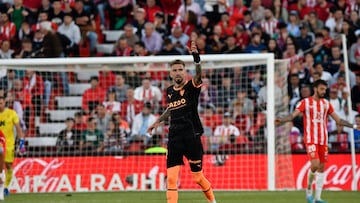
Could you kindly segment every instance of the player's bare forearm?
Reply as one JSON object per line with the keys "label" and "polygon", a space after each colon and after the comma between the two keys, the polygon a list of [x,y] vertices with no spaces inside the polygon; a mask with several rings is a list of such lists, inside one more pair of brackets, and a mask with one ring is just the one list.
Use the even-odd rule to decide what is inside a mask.
{"label": "player's bare forearm", "polygon": [[196,85],[202,84],[201,83],[201,77],[202,71],[201,64],[199,63],[195,63],[195,72],[194,81]]}
{"label": "player's bare forearm", "polygon": [[20,139],[23,138],[24,138],[24,134],[22,129],[21,128],[20,124],[18,122],[16,125],[15,123],[15,127],[16,129],[17,135]]}
{"label": "player's bare forearm", "polygon": [[170,115],[170,110],[171,109],[167,108],[166,109],[160,116],[157,121],[159,123],[166,121],[169,117]]}
{"label": "player's bare forearm", "polygon": [[354,125],[351,123],[343,119],[341,119],[340,118],[339,123],[336,123],[342,126],[349,127],[349,128],[353,128]]}

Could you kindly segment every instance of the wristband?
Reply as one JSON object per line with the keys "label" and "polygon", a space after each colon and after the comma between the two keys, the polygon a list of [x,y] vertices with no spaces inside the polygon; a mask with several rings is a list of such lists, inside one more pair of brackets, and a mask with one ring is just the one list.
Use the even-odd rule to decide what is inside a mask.
{"label": "wristband", "polygon": [[193,59],[195,63],[199,64],[200,62],[200,57],[199,53],[192,53]]}

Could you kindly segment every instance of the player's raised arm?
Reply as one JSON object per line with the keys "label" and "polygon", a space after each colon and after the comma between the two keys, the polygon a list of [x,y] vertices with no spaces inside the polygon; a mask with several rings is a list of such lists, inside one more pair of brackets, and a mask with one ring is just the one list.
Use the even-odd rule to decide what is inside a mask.
{"label": "player's raised arm", "polygon": [[360,126],[358,126],[355,124],[353,124],[341,118],[334,112],[333,113],[329,115],[335,120],[336,124],[347,127],[356,129],[360,130]]}
{"label": "player's raised arm", "polygon": [[195,66],[195,76],[194,74],[193,78],[195,85],[200,85],[202,83],[201,76],[202,71],[200,61],[200,56],[196,46],[195,41],[193,41],[191,42],[191,46],[189,50],[189,51],[192,55],[194,60]]}
{"label": "player's raised arm", "polygon": [[15,126],[15,130],[16,128],[17,135],[19,138],[19,149],[20,153],[25,153],[25,143],[24,134],[19,122],[14,124]]}
{"label": "player's raised arm", "polygon": [[275,119],[275,123],[276,125],[280,125],[286,122],[288,122],[292,121],[295,117],[299,116],[301,112],[299,110],[295,109],[292,114],[290,114],[281,118],[277,118]]}
{"label": "player's raised arm", "polygon": [[156,122],[151,125],[147,130],[148,133],[151,134],[152,130],[158,127],[160,124],[168,119],[170,115],[170,110],[171,109],[167,108],[166,109],[160,116],[156,121]]}

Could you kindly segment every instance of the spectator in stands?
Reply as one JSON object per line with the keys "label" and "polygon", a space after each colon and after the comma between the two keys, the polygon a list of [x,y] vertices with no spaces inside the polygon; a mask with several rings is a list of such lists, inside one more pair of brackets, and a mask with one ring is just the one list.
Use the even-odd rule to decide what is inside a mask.
{"label": "spectator in stands", "polygon": [[331,14],[328,18],[325,23],[325,25],[329,30],[331,36],[333,36],[337,33],[340,33],[342,28],[342,25],[344,20],[344,16],[342,10],[335,8],[337,7],[332,7],[332,9],[330,9]]}
{"label": "spectator in stands", "polygon": [[81,45],[85,45],[86,39],[90,40],[89,41],[90,49],[90,54],[91,56],[95,55],[95,51],[97,42],[97,35],[95,31],[95,23],[93,18],[92,18],[90,13],[85,10],[84,9],[84,4],[82,0],[75,0],[75,4],[74,8],[71,13],[76,24],[79,26],[81,34]]}
{"label": "spectator in stands", "polygon": [[126,92],[127,98],[121,105],[121,117],[125,119],[129,124],[131,126],[132,126],[134,119],[135,115],[142,111],[143,106],[143,102],[135,99],[134,94],[134,90],[133,88],[129,87]]}
{"label": "spectator in stands", "polygon": [[333,106],[336,113],[339,114],[340,114],[343,109],[345,104],[345,100],[342,99],[341,94],[339,97],[339,88],[338,90],[337,86],[332,86],[330,89],[329,97],[329,101],[332,105]]}
{"label": "spectator in stands", "polygon": [[169,25],[171,25],[177,14],[179,8],[182,2],[182,0],[160,0],[160,3],[163,9],[165,18],[165,23]]}
{"label": "spectator in stands", "polygon": [[309,14],[308,19],[307,17],[307,22],[308,30],[313,33],[317,33],[316,32],[324,27],[324,22],[319,19],[318,18],[318,13],[315,11],[311,11]]}
{"label": "spectator in stands", "polygon": [[156,55],[161,49],[162,43],[163,41],[161,36],[155,29],[155,27],[153,23],[152,23],[149,22],[144,25],[145,35],[141,36],[143,37],[141,38],[145,45],[146,50],[149,51],[150,55]]}
{"label": "spectator in stands", "polygon": [[97,105],[102,103],[104,101],[105,97],[105,90],[98,86],[99,80],[97,76],[93,76],[90,80],[91,86],[89,89],[85,90],[83,95],[82,98],[82,107],[83,111],[87,114],[92,113]]}
{"label": "spectator in stands", "polygon": [[60,0],[53,0],[51,5],[52,7],[48,14],[48,19],[52,22],[58,25],[59,27],[63,22],[65,13],[63,12],[62,7],[62,1]]}
{"label": "spectator in stands", "polygon": [[319,20],[322,20],[320,21],[325,22],[328,18],[330,14],[330,10],[333,5],[325,0],[317,0],[314,9],[315,11],[318,15]]}
{"label": "spectator in stands", "polygon": [[120,112],[114,112],[111,116],[111,121],[114,121],[115,123],[119,128],[121,132],[126,134],[126,136],[129,136],[131,131],[130,127],[128,122],[121,117]]}
{"label": "spectator in stands", "polygon": [[251,91],[255,92],[257,95],[260,90],[262,86],[263,87],[265,84],[264,80],[262,76],[261,69],[258,68],[256,69],[251,73],[251,77],[248,78],[251,79],[250,84]]}
{"label": "spectator in stands", "polygon": [[49,13],[51,13],[53,10],[50,0],[41,0],[41,5],[38,10],[38,13],[44,12]]}
{"label": "spectator in stands", "polygon": [[34,57],[35,54],[33,50],[32,43],[31,39],[25,39],[23,40],[22,40],[21,44],[21,48],[18,52],[14,53],[14,58],[30,58]]}
{"label": "spectator in stands", "polygon": [[108,114],[107,111],[106,107],[102,104],[98,104],[96,107],[96,117],[97,126],[96,128],[102,132],[104,134],[106,131],[108,127],[108,124],[111,119],[111,114]]}
{"label": "spectator in stands", "polygon": [[299,14],[301,20],[302,20],[306,19],[311,10],[311,9],[307,4],[307,0],[298,0],[297,3],[290,4],[288,7],[288,10],[291,11],[297,11]]}
{"label": "spectator in stands", "polygon": [[5,91],[9,91],[13,89],[14,85],[14,81],[17,79],[16,72],[16,71],[12,69],[8,69],[6,75],[7,76],[2,77],[0,80],[0,89]]}
{"label": "spectator in stands", "polygon": [[173,44],[169,38],[165,38],[167,39],[164,39],[163,46],[162,50],[156,55],[181,55],[181,53],[176,49],[174,44]]}
{"label": "spectator in stands", "polygon": [[205,1],[204,7],[205,13],[209,18],[210,21],[215,23],[218,22],[223,14],[226,13],[229,7],[229,1],[227,0],[220,0],[218,1]]}
{"label": "spectator in stands", "polygon": [[245,106],[243,101],[238,101],[234,103],[234,107],[233,116],[234,124],[239,130],[241,135],[245,135],[245,136],[249,133],[251,126],[251,115],[249,115],[242,112],[244,112],[243,109]]}
{"label": "spectator in stands", "polygon": [[251,12],[252,19],[256,22],[260,22],[264,17],[264,10],[265,10],[263,6],[261,6],[261,0],[252,0],[251,3],[251,5],[249,9]]}
{"label": "spectator in stands", "polygon": [[65,56],[71,56],[78,57],[79,55],[79,45],[81,41],[81,34],[79,26],[75,24],[75,23],[71,14],[67,13],[62,16],[64,16],[63,19],[64,22],[59,26],[58,31],[61,34],[66,36],[70,41],[70,45],[65,48],[64,53]]}
{"label": "spectator in stands", "polygon": [[211,36],[213,33],[213,28],[210,24],[208,17],[204,14],[201,17],[201,19],[199,25],[198,24],[197,29],[200,34],[201,35],[205,37]]}
{"label": "spectator in stands", "polygon": [[185,0],[181,5],[178,10],[176,20],[175,18],[175,22],[180,23],[178,22],[184,21],[185,15],[187,10],[191,10],[192,11],[197,15],[198,21],[199,23],[202,12],[202,11],[198,3],[197,3],[193,0]]}
{"label": "spectator in stands", "polygon": [[291,36],[295,37],[299,37],[300,35],[299,22],[300,22],[299,18],[298,14],[299,15],[297,11],[291,11],[289,14],[289,20],[287,28],[289,33],[290,33]]}
{"label": "spectator in stands", "polygon": [[189,36],[185,34],[180,26],[177,26],[172,29],[172,33],[169,37],[169,38],[174,45],[176,50],[182,54],[186,54],[187,52],[187,45],[189,40]]}
{"label": "spectator in stands", "polygon": [[249,43],[250,41],[250,37],[248,33],[248,32],[245,31],[244,27],[240,24],[239,24],[234,27],[234,34],[235,40],[237,45],[240,46],[241,50],[244,50]]}
{"label": "spectator in stands", "polygon": [[246,47],[245,52],[248,53],[259,53],[263,51],[264,50],[266,50],[266,46],[265,45],[261,43],[261,38],[260,34],[256,33],[254,34],[252,34],[251,39],[251,43]]}
{"label": "spectator in stands", "polygon": [[323,69],[333,75],[334,74],[340,69],[340,64],[343,63],[343,57],[341,53],[341,48],[337,46],[333,46],[332,48],[331,46],[331,55],[328,57],[325,68]]}
{"label": "spectator in stands", "polygon": [[169,31],[169,27],[165,22],[165,17],[163,12],[157,12],[155,15],[154,26],[155,24],[155,30],[161,35],[163,39],[167,36],[168,36]]}
{"label": "spectator in stands", "polygon": [[[114,0],[108,0],[108,6],[109,4],[108,10],[110,18],[109,19],[110,26],[110,30],[117,30],[122,29],[125,23],[128,19],[130,12],[131,12],[134,5],[132,5],[132,1],[128,0],[120,0],[122,1]],[[105,25],[104,22],[102,25],[106,26]]]}
{"label": "spectator in stands", "polygon": [[107,112],[107,114],[111,114],[110,115],[114,112],[120,112],[121,108],[121,104],[120,102],[116,100],[116,91],[114,89],[110,89],[112,90],[108,91],[106,100],[103,103],[104,106]]}
{"label": "spectator in stands", "polygon": [[360,113],[360,74],[359,72],[356,76],[356,85],[352,87],[351,92],[351,98],[353,107],[352,108]]}
{"label": "spectator in stands", "polygon": [[138,42],[136,42],[134,46],[134,50],[132,54],[132,56],[148,56],[150,55],[150,51],[149,53],[148,50],[145,49],[145,45],[144,42],[140,41]]}
{"label": "spectator in stands", "polygon": [[[32,104],[34,108],[35,112],[36,119],[38,122],[39,117],[41,113],[41,109],[43,104],[44,90],[44,82],[43,80],[35,71],[27,69],[26,74],[24,78],[22,78],[24,89],[30,93],[31,97]],[[50,94],[45,97],[50,97]],[[48,93],[50,92],[45,92]]]}
{"label": "spectator in stands", "polygon": [[273,53],[275,57],[275,59],[282,59],[282,52],[277,44],[276,40],[274,39],[270,39],[267,45],[267,52],[269,53]]}
{"label": "spectator in stands", "polygon": [[252,19],[251,12],[252,11],[246,10],[248,11],[244,11],[244,19],[241,23],[241,24],[248,33],[250,35],[251,35],[251,31],[256,24],[256,22]]}
{"label": "spectator in stands", "polygon": [[241,48],[241,47],[236,44],[236,40],[234,36],[232,35],[231,35],[227,37],[225,41],[225,46],[221,49],[221,53],[226,54],[237,53],[241,53],[243,52]]}
{"label": "spectator in stands", "polygon": [[235,112],[235,106],[237,103],[241,103],[243,105],[241,110],[242,110],[241,114],[245,114],[249,116],[251,120],[254,120],[254,103],[248,96],[248,90],[244,88],[240,88],[242,89],[237,90],[236,94],[236,98],[231,101],[230,110],[230,112]]}
{"label": "spectator in stands", "polygon": [[145,102],[149,102],[153,104],[154,105],[161,101],[162,97],[162,95],[160,90],[158,87],[151,85],[151,78],[144,78],[142,81],[142,85],[138,87],[135,88],[134,94],[134,98],[137,100]]}
{"label": "spectator in stands", "polygon": [[26,21],[25,20],[22,24],[21,22],[21,26],[17,31],[17,39],[19,40],[17,44],[16,42],[16,45],[20,45],[22,40],[25,39],[33,39],[34,32],[33,31],[31,28],[30,24]]}
{"label": "spectator in stands", "polygon": [[216,24],[213,29],[213,35],[209,37],[211,38],[208,40],[212,50],[216,53],[219,53],[224,45],[224,42],[226,38],[225,34],[222,29],[222,27],[218,24]]}
{"label": "spectator in stands", "polygon": [[322,63],[327,60],[327,56],[328,57],[330,53],[328,48],[324,46],[324,35],[321,33],[316,33],[315,36],[315,42],[314,47],[312,51],[312,53],[314,57],[315,62]]}
{"label": "spectator in stands", "polygon": [[40,31],[43,36],[43,45],[41,51],[37,57],[52,58],[60,57],[62,53],[62,47],[61,42],[58,36],[56,35],[54,30],[52,29],[51,24],[49,21],[45,21],[40,23]]}
{"label": "spectator in stands", "polygon": [[203,110],[203,112],[201,115],[201,121],[203,125],[204,129],[204,135],[208,136],[212,136],[213,134],[214,129],[215,131],[216,126],[221,124],[221,115],[218,114],[214,111],[216,111],[215,107],[210,105],[206,105]]}
{"label": "spectator in stands", "polygon": [[230,16],[230,20],[234,21],[234,22],[238,23],[242,22],[242,21],[244,17],[244,11],[247,11],[248,9],[244,4],[244,0],[235,0],[233,4],[234,5],[229,5],[228,9],[227,7],[227,12],[228,12]]}
{"label": "spectator in stands", "polygon": [[156,116],[150,112],[152,112],[152,106],[150,102],[145,102],[141,113],[137,114],[134,118],[134,121],[132,125],[131,135],[128,140],[129,143],[134,142],[132,141],[138,140],[142,141],[145,145],[149,144],[150,139],[151,137],[147,132],[148,127],[152,125],[156,120]]}
{"label": "spectator in stands", "polygon": [[288,80],[288,93],[290,101],[289,100],[289,105],[291,106],[295,106],[295,103],[297,103],[301,97],[300,93],[301,85],[299,75],[298,73],[293,73],[289,75]]}
{"label": "spectator in stands", "polygon": [[140,40],[141,38],[142,40],[143,33],[145,26],[146,22],[147,24],[146,18],[146,14],[144,9],[142,8],[138,8],[135,10],[134,19],[134,20],[132,24],[136,30],[136,34]]}
{"label": "spectator in stands", "polygon": [[116,97],[116,101],[120,102],[120,103],[124,102],[127,98],[127,92],[126,94],[128,87],[129,89],[129,85],[125,83],[125,80],[123,75],[121,74],[116,74],[115,79],[115,85],[110,87],[108,90],[108,94],[110,92],[115,92]]}
{"label": "spectator in stands", "polygon": [[197,16],[193,11],[189,10],[188,9],[185,15],[184,21],[182,21],[181,20],[180,25],[184,34],[187,34],[185,35],[190,36],[192,32],[196,30],[198,24],[198,20]]}
{"label": "spectator in stands", "polygon": [[[345,65],[342,61],[342,63],[340,63],[339,68],[337,72],[333,74],[333,80],[332,78],[331,84],[336,82],[340,76],[345,76]],[[356,85],[356,74],[352,71],[350,69],[348,73],[347,73],[349,76],[350,84],[350,88],[351,88]]]}
{"label": "spectator in stands", "polygon": [[219,150],[220,147],[226,144],[230,144],[235,142],[231,142],[232,140],[236,140],[236,138],[240,136],[240,132],[238,128],[234,125],[232,123],[232,117],[230,113],[226,111],[223,115],[222,124],[215,127],[214,135],[210,138],[211,148],[211,150]]}
{"label": "spectator in stands", "polygon": [[156,0],[146,0],[146,5],[144,7],[146,15],[146,20],[149,22],[154,23],[155,21],[155,14],[159,12],[162,12],[161,6],[160,8],[156,3]]}
{"label": "spectator in stands", "polygon": [[23,85],[22,80],[18,79],[14,79],[13,83],[12,88],[9,92],[8,90],[8,94],[11,93],[15,100],[16,101],[20,102],[21,105],[23,110],[23,117],[25,124],[25,126],[29,126],[29,122],[32,106],[31,96],[29,92],[23,88]]}
{"label": "spectator in stands", "polygon": [[81,132],[85,130],[86,130],[87,126],[86,122],[84,122],[83,115],[83,113],[81,112],[76,112],[74,115],[74,129],[75,129]]}
{"label": "spectator in stands", "polygon": [[274,0],[272,6],[270,8],[275,18],[279,21],[281,21],[287,23],[288,21],[288,11],[283,3],[285,1],[278,0]]}
{"label": "spectator in stands", "polygon": [[12,22],[11,22],[9,18],[9,14],[5,13],[1,13],[0,15],[2,24],[1,23],[0,32],[0,41],[4,41],[5,40],[13,42],[15,42],[16,32],[16,25]]}
{"label": "spectator in stands", "polygon": [[196,41],[196,45],[200,54],[210,54],[214,53],[214,52],[210,45],[206,43],[206,40],[202,37],[198,37]]}
{"label": "spectator in stands", "polygon": [[350,48],[349,56],[349,60],[352,66],[354,66],[353,70],[354,69],[355,69],[359,70],[360,66],[360,35],[357,35],[357,39],[356,43],[352,44],[352,46]]}
{"label": "spectator in stands", "polygon": [[127,42],[127,43],[130,47],[134,48],[135,44],[135,43],[139,41],[139,37],[134,32],[134,26],[131,24],[126,24],[124,27],[124,33],[119,37],[121,38],[125,38]]}
{"label": "spectator in stands", "polygon": [[5,40],[3,41],[2,41],[1,45],[0,54],[0,58],[5,59],[11,59],[13,54],[14,54],[14,50],[12,48],[11,50],[10,41],[6,40]]}
{"label": "spectator in stands", "polygon": [[199,102],[200,108],[203,109],[207,106],[209,105],[210,106],[213,108],[215,108],[216,102],[217,100],[216,95],[217,97],[216,87],[215,87],[210,83],[209,78],[204,77],[202,80],[201,93],[200,91]]}
{"label": "spectator in stands", "polygon": [[104,135],[105,135],[104,142],[104,151],[112,152],[125,150],[124,149],[126,142],[126,136],[125,132],[121,131],[120,129],[114,120],[110,120],[109,123],[109,125]]}
{"label": "spectator in stands", "polygon": [[7,13],[11,15],[11,18],[16,27],[16,30],[19,30],[21,26],[21,24],[25,21],[30,22],[28,23],[34,23],[34,21],[32,22],[32,19],[29,19],[30,15],[30,10],[26,8],[23,4],[23,0],[14,0],[14,5],[9,8],[7,12]]}
{"label": "spectator in stands", "polygon": [[299,26],[300,32],[300,37],[299,35],[296,39],[296,44],[300,45],[299,46],[299,50],[300,48],[302,52],[308,51],[312,46],[314,41],[314,37],[313,34],[308,32],[308,28],[305,23],[301,23]]}
{"label": "spectator in stands", "polygon": [[[313,66],[313,72],[316,72],[320,74],[320,79],[324,80],[329,83],[332,79],[332,75],[329,72],[325,71],[324,70],[323,65],[319,62],[320,63],[315,63]],[[316,80],[311,80],[311,82],[313,82]]]}
{"label": "spectator in stands", "polygon": [[103,89],[104,90],[108,90],[111,86],[115,85],[115,77],[116,77],[114,73],[109,68],[107,65],[103,65],[100,70],[99,73],[99,87]]}
{"label": "spectator in stands", "polygon": [[104,148],[104,142],[103,144],[104,138],[104,136],[102,132],[98,129],[95,127],[97,126],[96,119],[92,117],[89,117],[87,120],[87,128],[86,130],[82,132],[80,144],[80,151],[87,152],[102,152]]}
{"label": "spectator in stands", "polygon": [[231,102],[236,96],[236,92],[235,88],[232,84],[232,77],[229,75],[224,75],[222,79],[222,85],[218,87],[217,92],[217,106],[221,112],[229,111],[228,107],[229,108],[231,104]]}
{"label": "spectator in stands", "polygon": [[264,10],[264,17],[260,22],[261,27],[263,30],[265,32],[270,35],[271,39],[272,38],[277,34],[277,29],[278,21],[274,16],[272,10],[271,10],[267,8],[267,9]]}
{"label": "spectator in stands", "polygon": [[59,133],[56,145],[59,152],[70,152],[78,150],[79,148],[81,137],[80,138],[81,132],[80,130],[74,128],[75,121],[74,118],[68,117],[65,121],[66,128]]}
{"label": "spectator in stands", "polygon": [[120,37],[118,41],[115,43],[114,50],[112,54],[114,56],[131,56],[133,53],[133,48],[127,44],[129,43],[125,37]]}

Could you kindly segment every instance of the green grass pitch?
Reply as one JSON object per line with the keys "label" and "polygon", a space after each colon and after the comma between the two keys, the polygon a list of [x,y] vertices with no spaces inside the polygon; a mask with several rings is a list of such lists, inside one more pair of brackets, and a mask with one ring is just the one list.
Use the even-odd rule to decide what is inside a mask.
{"label": "green grass pitch", "polygon": [[[99,192],[95,193],[48,193],[26,194],[12,194],[5,199],[5,203],[166,203],[165,192]],[[219,191],[215,191],[218,203],[299,203],[306,203],[304,191],[287,191],[275,192],[257,191],[253,192],[245,191],[231,192]],[[330,203],[360,203],[360,192],[330,191],[324,191],[322,197]],[[207,203],[207,202],[200,191],[179,191],[179,203]]]}

